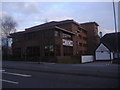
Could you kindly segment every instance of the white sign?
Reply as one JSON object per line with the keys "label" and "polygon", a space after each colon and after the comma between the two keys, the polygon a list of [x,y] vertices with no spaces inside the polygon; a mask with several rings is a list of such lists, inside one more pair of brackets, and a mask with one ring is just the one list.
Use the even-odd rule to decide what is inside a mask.
{"label": "white sign", "polygon": [[68,46],[73,46],[73,41],[69,40],[62,39],[63,43],[63,45]]}

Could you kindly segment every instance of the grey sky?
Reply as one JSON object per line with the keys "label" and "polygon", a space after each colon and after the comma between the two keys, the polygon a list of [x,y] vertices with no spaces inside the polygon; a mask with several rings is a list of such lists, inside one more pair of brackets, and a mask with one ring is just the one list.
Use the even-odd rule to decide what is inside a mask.
{"label": "grey sky", "polygon": [[44,23],[46,22],[44,21],[57,21],[69,19],[73,19],[78,22],[81,23],[87,22],[91,22],[95,21],[96,22],[100,25],[99,27],[99,31],[102,31],[105,35],[105,33],[114,32],[114,26],[113,11],[112,2],[6,2],[2,3],[2,13],[1,11],[2,15],[10,15],[17,21],[18,25],[17,30],[23,30],[26,28],[30,27]]}

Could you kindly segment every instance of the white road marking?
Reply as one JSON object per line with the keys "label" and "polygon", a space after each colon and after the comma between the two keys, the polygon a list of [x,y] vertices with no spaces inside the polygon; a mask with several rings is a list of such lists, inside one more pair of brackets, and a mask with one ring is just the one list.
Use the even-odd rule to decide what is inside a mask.
{"label": "white road marking", "polygon": [[0,70],[0,72],[4,72],[6,70]]}
{"label": "white road marking", "polygon": [[15,84],[19,84],[19,82],[12,81],[0,79],[0,81],[11,83]]}
{"label": "white road marking", "polygon": [[28,75],[16,73],[6,72],[2,72],[5,74],[9,74],[18,76],[27,77],[31,77],[33,75]]}

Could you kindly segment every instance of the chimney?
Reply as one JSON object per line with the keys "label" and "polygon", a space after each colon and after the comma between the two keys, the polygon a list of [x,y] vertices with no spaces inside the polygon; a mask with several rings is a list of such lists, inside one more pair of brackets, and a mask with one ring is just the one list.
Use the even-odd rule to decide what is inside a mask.
{"label": "chimney", "polygon": [[100,34],[100,38],[102,38],[102,32],[98,33]]}

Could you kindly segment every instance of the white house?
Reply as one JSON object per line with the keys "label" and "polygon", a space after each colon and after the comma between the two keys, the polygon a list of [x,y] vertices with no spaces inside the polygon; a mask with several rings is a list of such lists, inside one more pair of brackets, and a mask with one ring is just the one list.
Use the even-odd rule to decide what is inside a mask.
{"label": "white house", "polygon": [[102,60],[100,61],[104,60],[109,61],[107,60],[112,60],[113,58],[113,52],[112,52],[102,43],[101,43],[96,50],[95,54],[96,60]]}
{"label": "white house", "polygon": [[101,38],[101,42],[98,46],[95,51],[95,60],[98,61],[107,61],[114,60],[115,62],[116,59],[119,60],[118,62],[120,62],[120,36],[120,32],[117,33],[117,39],[116,37],[116,33],[112,33],[106,34]]}

